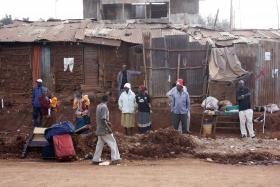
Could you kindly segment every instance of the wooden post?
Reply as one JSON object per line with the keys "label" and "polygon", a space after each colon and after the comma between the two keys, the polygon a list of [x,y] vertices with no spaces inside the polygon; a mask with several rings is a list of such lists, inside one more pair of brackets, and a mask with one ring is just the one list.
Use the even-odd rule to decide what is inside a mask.
{"label": "wooden post", "polygon": [[[143,43],[143,60],[144,66],[145,80],[144,85],[148,88],[149,92],[151,92],[150,88],[150,84],[148,82],[148,75],[147,71],[148,67],[147,68],[147,63],[150,64],[150,59],[148,58],[152,58],[150,56],[150,50],[146,51],[148,50],[145,49],[150,48],[150,38],[151,36],[149,32],[144,33],[143,31],[142,35]],[[151,77],[150,78],[151,80]]]}
{"label": "wooden post", "polygon": [[181,55],[179,52],[178,56],[178,60],[177,73],[177,79],[181,78],[180,77],[180,73],[181,59]]}

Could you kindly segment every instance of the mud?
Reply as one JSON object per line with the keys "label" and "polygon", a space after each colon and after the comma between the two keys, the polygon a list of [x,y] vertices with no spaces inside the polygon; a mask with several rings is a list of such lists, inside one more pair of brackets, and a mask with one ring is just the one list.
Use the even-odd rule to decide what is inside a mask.
{"label": "mud", "polygon": [[[217,134],[217,139],[206,139],[195,136],[199,130],[201,117],[199,107],[193,109],[191,119],[191,129],[194,135],[182,135],[178,132],[169,128],[170,122],[168,109],[154,109],[153,120],[153,131],[145,135],[135,134],[131,137],[125,136],[121,133],[122,129],[120,125],[120,113],[117,108],[115,103],[110,103],[109,105],[114,134],[116,138],[122,158],[129,160],[152,160],[164,158],[174,158],[181,157],[188,153],[194,157],[204,159],[208,158],[214,162],[226,164],[265,164],[278,163],[280,160],[280,141],[275,138],[280,138],[280,126],[278,122],[280,119],[280,113],[270,114],[267,125],[265,130],[265,134],[258,133],[257,137],[261,139],[251,140],[245,140],[241,141],[239,138],[239,132],[229,132],[229,134],[223,134],[219,131]],[[0,111],[0,159],[10,159],[19,158],[25,142],[32,132],[32,128],[31,108],[26,105],[13,105],[10,108]],[[82,160],[87,158],[95,152],[96,136],[92,135],[73,135],[73,140],[78,157]],[[73,122],[74,118],[70,98],[69,101],[63,104],[58,113],[58,120],[69,120]],[[41,149],[33,149],[29,151],[27,158],[40,158]],[[91,106],[92,126],[92,133],[95,128],[94,120],[96,103]],[[106,160],[110,158],[110,149],[105,145],[103,155]],[[262,127],[257,127],[258,131]]]}
{"label": "mud", "polygon": [[[119,150],[121,155],[123,159],[130,159],[135,160],[135,159],[168,158],[173,158],[183,153],[191,153],[195,145],[191,138],[188,136],[181,135],[179,132],[173,129],[160,129],[155,131],[150,132],[144,135],[137,134],[133,136],[125,136],[118,132],[114,135],[118,144]],[[74,136],[75,148],[78,153],[79,157],[86,157],[87,154],[94,152],[96,142],[96,138],[93,134],[86,137],[78,136]],[[106,145],[104,152],[105,157],[109,157],[110,151]]]}

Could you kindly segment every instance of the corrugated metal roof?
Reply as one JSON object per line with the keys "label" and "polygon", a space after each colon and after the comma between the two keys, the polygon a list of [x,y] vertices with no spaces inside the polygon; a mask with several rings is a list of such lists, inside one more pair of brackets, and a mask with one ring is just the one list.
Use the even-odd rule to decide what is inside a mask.
{"label": "corrugated metal roof", "polygon": [[38,41],[67,42],[81,42],[102,44],[106,45],[110,45],[110,39],[114,44],[112,45],[118,45],[117,41],[121,41],[130,43],[141,44],[142,42],[142,32],[150,32],[153,38],[169,35],[176,35],[189,34],[191,40],[196,41],[202,44],[209,42],[214,45],[215,42],[228,44],[233,43],[257,43],[259,39],[265,39],[280,40],[280,30],[237,30],[230,32],[225,32],[202,28],[193,27],[177,24],[175,25],[155,23],[157,24],[139,23],[130,23],[118,24],[94,21],[86,19],[84,20],[49,21],[47,21],[26,23],[26,22],[17,21],[10,25],[0,27],[0,42],[34,42]]}

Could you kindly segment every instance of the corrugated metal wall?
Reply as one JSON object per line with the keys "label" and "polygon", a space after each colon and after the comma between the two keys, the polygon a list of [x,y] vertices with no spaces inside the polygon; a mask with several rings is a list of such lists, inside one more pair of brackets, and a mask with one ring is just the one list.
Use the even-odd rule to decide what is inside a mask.
{"label": "corrugated metal wall", "polygon": [[[280,104],[280,80],[279,76],[280,72],[280,64],[279,60],[280,50],[280,43],[273,41],[260,41],[259,44],[236,44],[235,49],[238,57],[244,69],[253,73],[251,77],[246,81],[246,85],[251,89],[252,93],[252,102],[253,106],[261,106],[273,103]],[[215,91],[224,89],[220,85],[216,84],[217,85],[212,85],[212,89],[213,96],[216,96],[220,99],[228,99],[235,103],[235,91],[237,85],[233,85],[226,87],[226,91],[221,91],[218,96]]]}
{"label": "corrugated metal wall", "polygon": [[53,74],[51,70],[51,52],[49,47],[44,47],[42,48],[41,65],[41,77],[43,80],[44,84],[49,90],[54,91],[53,89],[54,87]]}
{"label": "corrugated metal wall", "polygon": [[[150,79],[149,84],[149,91],[153,97],[166,97],[166,92],[171,88],[173,83],[175,83],[178,78],[182,78],[186,83],[189,92],[192,97],[202,97],[206,95],[208,73],[207,70],[207,51],[208,47],[201,45],[197,43],[192,43],[188,42],[188,35],[175,35],[173,36],[166,36],[162,38],[152,38],[150,44],[147,44],[149,39],[144,37],[146,41],[145,44],[145,53],[149,53],[150,50],[152,55],[146,55],[147,67]],[[149,46],[151,46],[149,50]]]}
{"label": "corrugated metal wall", "polygon": [[94,87],[98,87],[98,77],[99,73],[98,70],[99,68],[97,56],[97,52],[98,48],[96,46],[92,46],[88,45],[84,47],[84,73],[85,85],[91,86]]}
{"label": "corrugated metal wall", "polygon": [[263,72],[264,75],[260,77],[260,78],[256,80],[256,90],[258,94],[255,101],[256,105],[264,105],[272,103],[280,104],[279,86],[280,82],[279,75],[279,68],[280,70],[279,63],[279,52],[280,42],[262,41],[260,42],[259,55],[258,62],[256,68],[258,73],[259,72]]}

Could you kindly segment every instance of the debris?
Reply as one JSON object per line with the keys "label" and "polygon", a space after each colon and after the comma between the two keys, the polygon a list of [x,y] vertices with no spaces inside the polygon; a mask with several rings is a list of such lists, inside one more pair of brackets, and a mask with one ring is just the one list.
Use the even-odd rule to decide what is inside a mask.
{"label": "debris", "polygon": [[110,165],[110,162],[109,161],[105,161],[98,164],[100,166],[106,166]]}
{"label": "debris", "polygon": [[205,159],[209,162],[213,162],[213,159],[211,158],[207,158]]}

